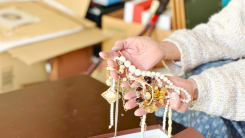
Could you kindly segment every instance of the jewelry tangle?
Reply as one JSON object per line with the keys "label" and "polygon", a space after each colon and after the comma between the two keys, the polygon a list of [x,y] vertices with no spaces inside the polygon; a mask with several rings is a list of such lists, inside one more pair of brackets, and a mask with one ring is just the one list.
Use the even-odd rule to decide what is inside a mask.
{"label": "jewelry tangle", "polygon": [[[131,61],[127,60],[119,50],[121,57],[115,57],[114,60],[119,66],[119,69],[115,69],[107,66],[108,74],[108,78],[106,84],[111,87],[105,92],[101,94],[111,105],[110,116],[111,114],[110,124],[109,129],[114,125],[113,114],[114,104],[119,98],[123,98],[124,102],[123,92],[121,92],[122,97],[118,93],[119,89],[115,90],[115,81],[110,75],[110,70],[115,70],[118,74],[120,80],[117,80],[119,87],[121,82],[127,82],[131,85],[134,82],[139,82],[141,85],[135,89],[136,97],[132,99],[136,103],[147,112],[152,113],[160,108],[165,106],[166,109],[163,118],[163,130],[165,130],[167,113],[168,109],[169,109],[168,136],[170,138],[172,129],[172,122],[171,118],[172,114],[171,108],[169,107],[170,101],[169,102],[170,94],[170,90],[175,91],[179,96],[182,91],[186,95],[187,99],[181,99],[180,97],[181,102],[188,103],[191,101],[191,97],[189,93],[183,88],[178,87],[173,84],[165,75],[158,72],[143,71],[139,69],[132,65]],[[146,121],[146,115],[144,115],[141,120],[141,138],[143,138],[146,127],[145,119]],[[117,123],[114,124],[117,126]]]}

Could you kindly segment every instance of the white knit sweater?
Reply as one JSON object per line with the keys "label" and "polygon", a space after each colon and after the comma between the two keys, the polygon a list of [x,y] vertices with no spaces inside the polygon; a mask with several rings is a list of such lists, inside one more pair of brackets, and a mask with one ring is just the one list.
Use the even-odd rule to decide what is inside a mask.
{"label": "white knit sweater", "polygon": [[[232,0],[229,5],[220,12],[212,16],[207,24],[200,24],[192,30],[180,30],[176,31],[168,38],[163,41],[169,41],[175,44],[179,49],[181,53],[181,65],[174,63],[174,62],[168,65],[173,74],[178,75],[182,75],[187,70],[192,69],[204,63],[225,59],[238,59],[245,56],[245,0]],[[193,110],[203,111],[210,115],[221,116],[228,119],[239,121],[245,121],[245,59],[227,64],[221,67],[208,69],[199,75],[191,77],[196,81],[198,88],[198,100],[194,102]]]}

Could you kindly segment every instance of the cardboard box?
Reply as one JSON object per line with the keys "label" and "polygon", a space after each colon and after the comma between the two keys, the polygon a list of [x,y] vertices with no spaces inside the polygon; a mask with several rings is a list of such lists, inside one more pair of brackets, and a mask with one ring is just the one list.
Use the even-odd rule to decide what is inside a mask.
{"label": "cardboard box", "polygon": [[[27,1],[28,2],[6,2],[0,3],[1,8],[4,12],[0,15],[5,18],[2,19],[4,20],[8,19],[9,23],[7,24],[11,24],[13,22],[9,21],[9,17],[4,17],[4,16],[4,15],[8,15],[8,13],[10,13],[17,16],[16,18],[19,16],[20,19],[16,19],[16,22],[24,22],[28,19],[27,15],[30,14],[29,16],[34,16],[35,21],[36,20],[40,20],[29,24],[17,26],[18,27],[12,27],[15,29],[12,29],[1,24],[0,23],[0,28],[3,33],[0,33],[0,45],[2,45],[0,52],[5,51],[14,47],[19,46],[26,44],[43,41],[52,38],[54,38],[75,33],[80,31],[84,28],[77,22],[75,22],[63,16],[60,16],[60,14],[49,9],[44,6],[40,5],[39,3]],[[7,34],[11,29],[11,35]],[[28,14],[24,17],[24,13]]]}
{"label": "cardboard box", "polygon": [[35,82],[40,82],[45,81],[48,79],[48,75],[46,71],[45,70],[45,61],[40,62],[32,66],[28,66],[16,58],[11,56],[11,55],[6,52],[0,54],[0,93],[2,93],[18,89],[27,84],[29,84]]}
{"label": "cardboard box", "polygon": [[[43,41],[36,43],[25,45],[20,47],[16,47],[8,50],[9,54],[10,53],[20,60],[28,65],[31,65],[60,55],[93,45],[98,43],[106,39],[108,37],[107,36],[103,34],[99,28],[96,28],[96,24],[88,20],[84,19],[85,14],[81,14],[85,12],[87,8],[83,9],[80,9],[79,13],[81,13],[76,17],[72,16],[57,9],[56,9],[49,5],[41,1],[35,1],[32,3],[35,3],[55,12],[56,12],[60,15],[65,17],[70,20],[76,22],[85,28],[85,29],[80,32],[69,35]],[[88,3],[86,2],[90,0],[85,0],[78,4],[84,5],[81,3]],[[55,0],[58,2],[64,0]],[[84,16],[79,16],[79,15],[83,15]],[[76,4],[75,2],[72,4]]]}
{"label": "cardboard box", "polygon": [[[121,39],[126,39],[133,36],[137,36],[144,27],[140,24],[134,23],[127,23],[123,21],[123,17],[124,9],[121,9],[108,14],[107,14],[102,17],[102,28],[104,33],[105,33],[112,37],[102,43],[102,51],[110,51],[113,46],[114,46],[115,42]],[[167,30],[155,29],[154,30],[151,37],[152,39],[157,41],[161,41],[165,38],[166,38],[172,34],[172,31]]]}
{"label": "cardboard box", "polygon": [[91,65],[92,63],[93,47],[89,47],[85,48],[71,52],[65,54],[54,58],[50,60],[51,67],[52,69],[50,73],[49,74],[49,80],[53,81],[56,80],[72,76],[79,74],[86,73],[86,72]]}
{"label": "cardboard box", "polygon": [[[45,81],[49,80],[48,79],[48,74],[45,69],[45,64],[47,60],[67,53],[85,48],[101,42],[107,38],[107,36],[101,32],[100,28],[96,28],[96,24],[89,20],[85,19],[85,15],[89,6],[90,0],[52,0],[39,0],[35,1],[18,1],[21,2],[29,2],[33,4],[36,4],[52,12],[54,12],[80,25],[83,29],[82,31],[72,34],[64,36],[58,38],[50,39],[44,41],[28,44],[13,48],[9,49],[4,53],[0,53],[0,74],[1,72],[0,81],[0,93],[14,90],[18,89],[27,84]],[[58,8],[54,6],[58,4]],[[15,3],[19,3],[16,0]],[[1,62],[5,60],[7,62]],[[47,1],[50,2],[52,3],[47,3]]]}

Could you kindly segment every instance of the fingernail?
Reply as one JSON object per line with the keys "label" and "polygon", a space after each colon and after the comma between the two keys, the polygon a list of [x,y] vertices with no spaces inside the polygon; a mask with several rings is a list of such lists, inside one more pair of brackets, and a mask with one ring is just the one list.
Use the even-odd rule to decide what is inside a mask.
{"label": "fingernail", "polygon": [[135,113],[135,116],[142,116],[137,112],[135,111],[134,115]]}
{"label": "fingernail", "polygon": [[116,47],[113,47],[112,49],[113,51],[116,50]]}
{"label": "fingernail", "polygon": [[124,108],[128,110],[130,109],[125,105]]}
{"label": "fingernail", "polygon": [[179,95],[176,93],[174,92],[170,94],[170,99],[179,99]]}
{"label": "fingernail", "polygon": [[128,100],[129,99],[127,95],[124,95],[124,99]]}
{"label": "fingernail", "polygon": [[115,46],[119,43],[122,41],[117,41],[115,44]]}

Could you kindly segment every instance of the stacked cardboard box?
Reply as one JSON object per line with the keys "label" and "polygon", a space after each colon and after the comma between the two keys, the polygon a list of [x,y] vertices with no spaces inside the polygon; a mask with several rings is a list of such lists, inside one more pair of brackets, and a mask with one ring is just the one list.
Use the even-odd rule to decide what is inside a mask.
{"label": "stacked cardboard box", "polygon": [[[101,42],[108,37],[102,33],[100,29],[96,28],[96,24],[84,18],[88,8],[90,1],[88,0],[50,0],[46,0],[42,1],[40,0],[38,1],[33,1],[9,2],[13,5],[20,3],[31,3],[37,5],[68,19],[73,22],[80,25],[84,29],[76,33],[60,37],[34,43],[23,45],[18,47],[12,48],[0,54],[0,93],[11,91],[19,88],[24,85],[31,83],[46,81],[48,80],[48,74],[45,69],[45,64],[47,60],[73,51],[80,50],[83,48],[90,47],[95,44]],[[53,3],[59,3],[58,10]],[[69,12],[65,12],[64,9],[68,9]]]}

